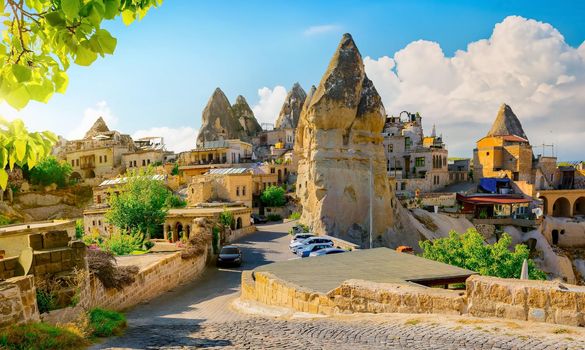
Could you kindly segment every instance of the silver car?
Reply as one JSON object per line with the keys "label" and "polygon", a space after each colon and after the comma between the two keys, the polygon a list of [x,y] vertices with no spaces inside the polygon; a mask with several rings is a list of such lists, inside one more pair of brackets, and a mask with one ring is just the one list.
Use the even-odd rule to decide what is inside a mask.
{"label": "silver car", "polygon": [[311,252],[309,255],[310,257],[328,255],[333,254],[344,253],[348,251],[346,250],[338,248],[330,247],[329,248],[325,248],[320,250]]}

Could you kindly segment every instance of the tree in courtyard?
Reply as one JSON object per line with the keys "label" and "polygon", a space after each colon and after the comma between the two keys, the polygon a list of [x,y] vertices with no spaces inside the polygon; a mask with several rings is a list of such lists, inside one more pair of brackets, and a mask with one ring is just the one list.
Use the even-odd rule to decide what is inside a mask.
{"label": "tree in courtyard", "polygon": [[69,163],[57,160],[54,156],[49,156],[43,160],[30,171],[30,177],[31,183],[46,186],[54,183],[61,187],[65,187],[68,183],[72,168]]}
{"label": "tree in courtyard", "polygon": [[4,26],[0,43],[0,102],[5,101],[16,109],[24,108],[31,99],[46,103],[55,92],[64,93],[68,84],[68,77],[66,72],[72,63],[82,66],[90,66],[100,55],[113,54],[118,41],[101,24],[106,20],[111,20],[121,17],[124,24],[129,25],[134,21],[142,19],[151,8],[159,6],[163,0],[0,0],[0,13]]}
{"label": "tree in courtyard", "polygon": [[0,117],[0,187],[2,190],[6,189],[8,181],[7,167],[11,171],[15,165],[22,167],[26,166],[32,170],[37,164],[50,154],[53,146],[57,139],[56,135],[48,131],[40,132],[28,132],[22,120],[18,119],[10,122]]}
{"label": "tree in courtyard", "polygon": [[151,171],[142,171],[138,172],[129,172],[124,184],[112,190],[109,201],[110,207],[106,214],[106,220],[127,233],[136,231],[148,236],[155,231],[157,227],[163,224],[168,211],[169,197],[173,196],[172,192],[166,188],[163,182],[154,178]]}
{"label": "tree in courtyard", "polygon": [[261,195],[261,200],[266,206],[273,207],[280,207],[286,205],[285,191],[282,187],[276,186],[270,186],[263,191]]}
{"label": "tree in courtyard", "polygon": [[530,279],[546,279],[546,274],[537,268],[533,260],[529,259],[529,250],[525,244],[517,244],[512,252],[510,248],[512,241],[511,236],[505,232],[498,242],[490,245],[485,243],[482,235],[478,233],[476,229],[470,228],[463,235],[451,230],[449,237],[437,239],[433,241],[423,241],[418,243],[423,250],[422,257],[475,271],[482,275],[492,276],[504,278],[520,278],[522,266],[524,259],[528,259],[529,275]]}

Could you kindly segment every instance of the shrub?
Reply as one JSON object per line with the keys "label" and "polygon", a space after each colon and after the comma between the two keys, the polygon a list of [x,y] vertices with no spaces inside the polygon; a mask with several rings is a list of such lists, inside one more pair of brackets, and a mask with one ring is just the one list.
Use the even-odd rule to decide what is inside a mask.
{"label": "shrub", "polygon": [[90,326],[92,331],[92,335],[98,337],[109,337],[115,335],[120,335],[122,331],[126,326],[126,317],[121,313],[114,311],[99,308],[95,308],[89,311]]}
{"label": "shrub", "polygon": [[280,215],[276,214],[268,214],[267,217],[268,220],[271,221],[278,221],[282,220],[282,217]]}
{"label": "shrub", "polygon": [[224,208],[222,212],[219,216],[219,223],[225,227],[230,227],[234,221],[233,213]]}
{"label": "shrub", "polygon": [[299,212],[293,212],[289,217],[290,220],[296,220],[300,219],[301,215],[301,213]]}
{"label": "shrub", "polygon": [[276,186],[270,186],[263,191],[261,196],[261,200],[266,206],[275,207],[280,207],[286,205],[285,191],[282,187]]}
{"label": "shrub", "polygon": [[89,343],[80,335],[67,329],[62,328],[43,323],[31,323],[24,325],[14,325],[0,331],[0,348],[10,350],[20,350],[37,349],[41,350],[58,349],[77,349],[82,348]]}
{"label": "shrub", "polygon": [[33,184],[46,186],[54,183],[61,187],[65,187],[68,183],[69,178],[72,171],[71,165],[66,162],[61,162],[51,155],[43,160],[33,168],[30,171],[30,175],[31,183]]}
{"label": "shrub", "polygon": [[119,290],[128,285],[133,283],[139,270],[137,266],[117,266],[114,256],[111,252],[95,250],[87,250],[88,270],[99,279],[105,288],[115,288]]}
{"label": "shrub", "polygon": [[155,244],[155,243],[149,240],[145,240],[147,241],[144,241],[144,247],[148,250],[152,248]]}
{"label": "shrub", "polygon": [[125,255],[129,254],[133,251],[142,249],[143,239],[144,241],[142,234],[136,231],[128,234],[112,234],[110,238],[106,239],[100,244],[100,248],[111,252],[116,255]]}
{"label": "shrub", "polygon": [[546,273],[536,268],[534,261],[529,258],[529,250],[525,244],[519,244],[514,247],[514,251],[509,251],[512,241],[510,235],[504,233],[498,242],[491,245],[485,244],[483,236],[472,228],[461,235],[452,230],[447,237],[430,241],[418,242],[423,250],[422,257],[475,271],[482,275],[493,276],[503,278],[520,278],[522,266],[524,259],[528,260],[529,274],[530,279],[546,279]]}
{"label": "shrub", "polygon": [[194,258],[200,256],[206,252],[206,248],[211,240],[211,236],[208,234],[196,234],[189,238],[187,246],[182,250],[181,255],[181,259],[189,259]]}
{"label": "shrub", "polygon": [[187,202],[183,199],[180,197],[176,195],[169,195],[171,196],[167,197],[166,203],[165,205],[169,208],[182,208],[186,206]]}
{"label": "shrub", "polygon": [[82,239],[84,235],[84,226],[83,219],[77,219],[75,225],[75,233],[76,239]]}

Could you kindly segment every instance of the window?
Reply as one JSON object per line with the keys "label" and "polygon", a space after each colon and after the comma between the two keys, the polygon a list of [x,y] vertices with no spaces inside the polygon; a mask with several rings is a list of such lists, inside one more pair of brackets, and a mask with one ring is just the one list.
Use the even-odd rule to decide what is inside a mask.
{"label": "window", "polygon": [[138,166],[137,165],[136,160],[134,160],[133,163],[134,167]]}
{"label": "window", "polygon": [[238,196],[239,198],[240,194],[240,188],[238,185],[236,188],[236,196]]}
{"label": "window", "polygon": [[486,152],[486,156],[489,156],[490,154],[490,152]]}
{"label": "window", "polygon": [[95,220],[92,221],[92,226],[95,226],[96,224]]}
{"label": "window", "polygon": [[387,148],[388,149],[388,153],[393,153],[393,144],[389,144]]}
{"label": "window", "polygon": [[418,167],[424,167],[425,165],[425,158],[423,157],[419,157],[415,158],[415,166]]}
{"label": "window", "polygon": [[146,166],[146,160],[143,159],[142,162],[142,166]]}
{"label": "window", "polygon": [[151,162],[150,159],[147,159],[147,163],[149,166]]}
{"label": "window", "polygon": [[405,137],[405,149],[410,149],[411,145],[412,145],[412,141],[410,137]]}
{"label": "window", "polygon": [[102,156],[99,156],[99,163],[102,163]]}
{"label": "window", "polygon": [[404,191],[406,190],[406,184],[407,183],[403,182],[401,184],[401,190]]}
{"label": "window", "polygon": [[101,204],[101,196],[99,195],[97,195],[96,200],[96,204]]}
{"label": "window", "polygon": [[243,186],[242,189],[242,196],[246,196],[246,186]]}
{"label": "window", "polygon": [[79,166],[79,159],[77,159],[76,162],[76,166]]}
{"label": "window", "polygon": [[71,160],[71,165],[74,166],[75,166],[75,160]]}
{"label": "window", "polygon": [[104,155],[103,157],[103,161],[104,163],[107,162],[107,155]]}
{"label": "window", "polygon": [[98,220],[98,225],[101,226],[102,225],[101,220]]}
{"label": "window", "polygon": [[271,168],[270,170],[273,175],[275,172],[275,168]]}

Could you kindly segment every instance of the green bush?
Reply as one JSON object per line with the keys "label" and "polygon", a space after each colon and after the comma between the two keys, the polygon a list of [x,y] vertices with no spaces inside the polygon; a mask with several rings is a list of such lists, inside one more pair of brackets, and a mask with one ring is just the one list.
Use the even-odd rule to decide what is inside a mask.
{"label": "green bush", "polygon": [[113,234],[110,238],[106,239],[101,243],[99,245],[101,249],[111,252],[116,255],[126,255],[131,253],[133,251],[142,249],[143,237],[141,233],[135,231],[128,234]]}
{"label": "green bush", "polygon": [[0,226],[8,225],[12,223],[12,222],[9,218],[5,216],[0,214]]}
{"label": "green bush", "polygon": [[61,187],[68,185],[72,169],[70,164],[66,162],[61,162],[51,155],[43,160],[33,168],[30,171],[30,175],[31,183],[33,184],[46,186],[54,183]]}
{"label": "green bush", "polygon": [[75,225],[75,233],[76,239],[82,239],[84,235],[84,226],[83,219],[77,219]]}
{"label": "green bush", "polygon": [[289,217],[290,220],[296,220],[300,219],[301,215],[301,213],[299,212],[293,212]]}
{"label": "green bush", "polygon": [[57,299],[55,295],[52,291],[46,290],[37,287],[36,292],[36,296],[38,309],[40,314],[46,313],[46,312],[54,310],[57,308]]}
{"label": "green bush", "polygon": [[178,175],[179,175],[179,167],[178,163],[175,163],[171,171],[171,175],[175,176]]}
{"label": "green bush", "polygon": [[520,278],[523,261],[527,258],[530,279],[546,280],[546,274],[537,268],[533,260],[529,259],[529,250],[525,244],[517,244],[512,251],[508,250],[512,242],[511,236],[506,233],[503,234],[499,241],[491,245],[485,244],[483,236],[472,227],[466,232],[461,235],[451,230],[449,237],[428,241],[418,242],[423,251],[422,257],[475,271],[482,275],[504,278]]}
{"label": "green bush", "polygon": [[171,196],[167,197],[166,206],[169,208],[182,208],[186,206],[187,204],[187,202],[183,199],[180,197],[176,195],[169,195]]}
{"label": "green bush", "polygon": [[109,337],[115,335],[120,335],[126,326],[126,317],[121,313],[109,310],[99,308],[95,308],[89,311],[90,328],[93,336],[100,337]]}
{"label": "green bush", "polygon": [[282,220],[282,217],[280,215],[276,214],[268,214],[267,217],[268,220],[271,221],[278,221]]}
{"label": "green bush", "polygon": [[88,341],[82,337],[82,335],[67,329],[43,323],[32,323],[24,325],[13,325],[0,331],[0,348],[10,350],[29,350],[36,349],[40,350],[61,349],[78,349],[88,345]]}
{"label": "green bush", "polygon": [[270,186],[263,191],[261,195],[261,200],[266,206],[273,207],[280,207],[286,205],[285,191],[282,187],[276,186]]}
{"label": "green bush", "polygon": [[149,240],[145,240],[147,241],[144,241],[144,245],[147,250],[151,249],[155,244],[155,243]]}
{"label": "green bush", "polygon": [[219,216],[219,223],[225,227],[230,227],[234,221],[233,213],[225,208],[224,208],[222,212]]}

